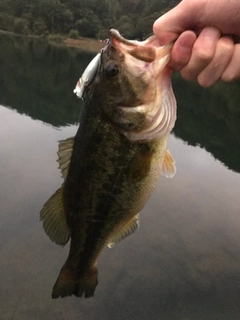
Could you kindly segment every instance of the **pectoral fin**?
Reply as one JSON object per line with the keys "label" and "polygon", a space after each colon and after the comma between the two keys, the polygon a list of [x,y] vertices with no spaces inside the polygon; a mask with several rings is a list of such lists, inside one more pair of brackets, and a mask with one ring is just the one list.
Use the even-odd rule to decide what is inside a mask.
{"label": "pectoral fin", "polygon": [[62,197],[63,186],[61,188],[57,190],[55,194],[51,197],[49,199],[44,205],[40,213],[40,221],[43,221],[43,226],[44,230],[49,237],[52,241],[59,245],[65,245],[68,241],[70,237],[70,230],[66,220],[63,204]]}
{"label": "pectoral fin", "polygon": [[109,248],[112,248],[115,243],[119,242],[139,229],[139,215],[137,214],[126,224],[110,238],[108,245]]}
{"label": "pectoral fin", "polygon": [[161,174],[168,178],[172,178],[175,174],[176,173],[176,169],[175,162],[169,150],[167,150],[163,161]]}
{"label": "pectoral fin", "polygon": [[60,171],[61,169],[62,177],[65,179],[68,173],[69,165],[71,159],[74,141],[74,137],[70,137],[72,138],[67,138],[69,139],[59,141],[58,160]]}

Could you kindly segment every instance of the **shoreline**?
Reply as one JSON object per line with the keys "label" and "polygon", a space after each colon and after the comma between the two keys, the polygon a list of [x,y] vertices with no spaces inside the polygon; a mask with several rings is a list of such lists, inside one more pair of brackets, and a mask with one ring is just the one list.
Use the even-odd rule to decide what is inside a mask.
{"label": "shoreline", "polygon": [[[4,34],[17,37],[21,37],[44,40],[50,44],[52,45],[70,47],[78,49],[85,51],[94,52],[98,52],[103,48],[105,44],[95,39],[87,38],[81,38],[77,39],[67,38],[62,35],[54,35],[53,33],[53,37],[49,39],[46,37],[41,36],[33,35],[18,34],[11,31],[0,30],[0,34]],[[55,41],[54,36],[56,36],[56,40]]]}
{"label": "shoreline", "polygon": [[105,43],[100,42],[94,39],[86,38],[75,39],[68,38],[62,42],[68,47],[71,47],[78,48],[85,51],[98,52],[105,46]]}

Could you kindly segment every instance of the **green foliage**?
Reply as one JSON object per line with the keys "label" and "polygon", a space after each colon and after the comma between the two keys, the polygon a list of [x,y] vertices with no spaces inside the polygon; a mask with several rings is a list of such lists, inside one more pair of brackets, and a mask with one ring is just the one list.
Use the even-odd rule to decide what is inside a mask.
{"label": "green foliage", "polygon": [[63,36],[59,34],[48,34],[47,36],[47,40],[50,42],[55,42],[53,43],[59,42],[60,44],[63,40]]}
{"label": "green foliage", "polygon": [[153,14],[139,19],[138,18],[135,27],[134,34],[134,38],[137,38],[141,40],[145,39],[152,34],[152,27],[154,22],[159,16],[158,12]]}
{"label": "green foliage", "polygon": [[49,33],[64,34],[69,34],[71,30],[77,30],[80,36],[102,39],[109,36],[109,29],[113,27],[118,28],[126,38],[143,38],[148,36],[152,31],[152,25],[155,19],[181,1],[179,0],[70,0],[0,0],[0,29],[11,31],[13,30],[18,33],[30,33],[43,36]]}
{"label": "green foliage", "polygon": [[93,12],[89,11],[87,15],[83,18],[78,20],[76,23],[76,27],[80,35],[80,36],[85,37],[93,38],[97,38],[98,32],[101,26],[101,23],[98,17]]}
{"label": "green foliage", "polygon": [[20,34],[28,34],[29,32],[29,30],[27,26],[28,21],[26,19],[22,18],[15,18],[14,22],[13,27],[14,32]]}
{"label": "green foliage", "polygon": [[78,39],[79,38],[79,34],[77,30],[75,30],[71,29],[69,34],[69,38],[74,39]]}
{"label": "green foliage", "polygon": [[48,29],[46,24],[44,20],[42,19],[44,18],[39,17],[33,20],[35,21],[32,21],[31,28],[32,32],[37,35],[41,35],[42,36],[47,34],[48,33]]}
{"label": "green foliage", "polygon": [[8,14],[4,13],[0,13],[0,28],[1,30],[5,30],[12,31],[13,21],[14,23],[14,17]]}
{"label": "green foliage", "polygon": [[121,16],[117,23],[114,26],[115,28],[119,30],[122,35],[126,38],[131,38],[134,32],[134,26],[131,18],[127,15],[122,15],[124,16]]}
{"label": "green foliage", "polygon": [[103,40],[109,37],[109,29],[103,28],[101,28],[98,32],[97,38],[100,40]]}

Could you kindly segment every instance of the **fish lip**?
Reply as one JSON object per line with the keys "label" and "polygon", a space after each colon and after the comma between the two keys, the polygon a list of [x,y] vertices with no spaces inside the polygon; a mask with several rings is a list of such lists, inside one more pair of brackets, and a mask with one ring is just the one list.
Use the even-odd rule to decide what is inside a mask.
{"label": "fish lip", "polygon": [[136,40],[130,40],[126,39],[120,34],[118,30],[114,29],[110,29],[111,42],[112,40],[114,43],[114,39],[118,40],[118,41],[127,45],[136,46],[137,42]]}
{"label": "fish lip", "polygon": [[172,49],[174,42],[171,42],[164,46],[159,46],[159,42],[157,38],[153,35],[149,37],[144,41],[132,40],[125,39],[119,32],[119,31],[115,29],[110,29],[110,43],[114,48],[119,50],[120,52],[127,53],[133,56],[138,59],[147,62],[145,63],[150,63],[159,58],[159,56],[163,57],[164,55],[168,54],[170,49]]}
{"label": "fish lip", "polygon": [[114,38],[115,39],[124,44],[129,45],[134,47],[137,46],[145,46],[162,47],[167,47],[172,48],[176,40],[174,40],[170,42],[164,46],[160,46],[158,42],[158,39],[153,35],[147,38],[146,40],[142,41],[133,40],[129,40],[125,38],[120,34],[118,30],[112,28],[111,30],[110,28],[110,37],[114,42]]}

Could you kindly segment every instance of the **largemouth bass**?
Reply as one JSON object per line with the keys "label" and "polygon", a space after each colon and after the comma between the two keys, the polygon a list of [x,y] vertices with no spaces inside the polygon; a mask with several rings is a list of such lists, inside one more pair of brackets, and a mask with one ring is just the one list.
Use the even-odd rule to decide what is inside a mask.
{"label": "largemouth bass", "polygon": [[51,240],[60,245],[65,245],[71,237],[69,255],[53,288],[52,297],[55,298],[73,295],[89,297],[93,296],[98,283],[97,259],[104,247],[113,245],[138,229],[139,220],[138,215],[148,200],[161,173],[170,178],[176,171],[174,161],[167,147],[167,141],[176,119],[176,103],[171,84],[171,72],[167,66],[170,56],[172,44],[160,48],[155,38],[151,37],[143,42],[124,39],[116,30],[111,30],[109,42],[86,70],[83,79],[78,82],[75,92],[85,99],[81,112],[80,124],[76,136],[60,142],[59,146],[58,159],[64,180],[62,187],[46,202],[40,214],[44,229]]}

